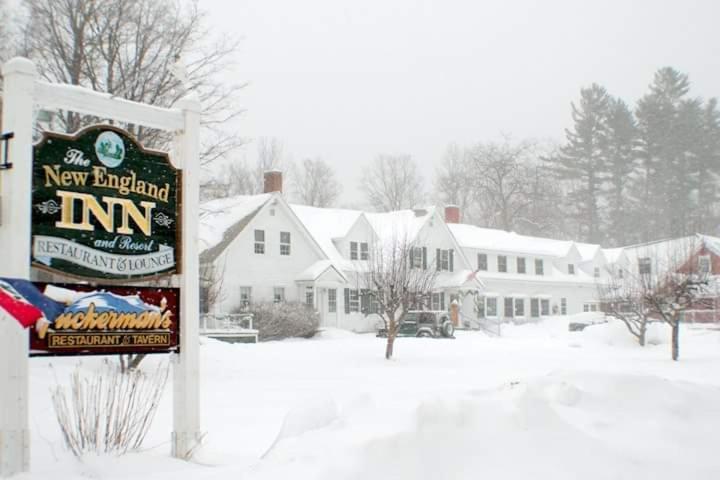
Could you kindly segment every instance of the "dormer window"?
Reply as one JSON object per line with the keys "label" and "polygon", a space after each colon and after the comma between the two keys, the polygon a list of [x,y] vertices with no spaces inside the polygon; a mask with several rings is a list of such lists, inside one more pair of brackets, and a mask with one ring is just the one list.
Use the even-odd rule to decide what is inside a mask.
{"label": "dormer window", "polygon": [[595,278],[599,278],[600,276],[600,268],[596,267],[594,269],[594,276]]}
{"label": "dormer window", "polygon": [[478,270],[481,271],[487,271],[488,267],[487,262],[487,254],[483,254],[479,253],[477,256]]}
{"label": "dormer window", "polygon": [[500,254],[497,258],[497,266],[498,272],[504,273],[507,272],[507,257],[505,256],[500,256]]}
{"label": "dormer window", "polygon": [[575,265],[573,264],[568,264],[568,274],[570,275],[574,275],[575,273]]}
{"label": "dormer window", "polygon": [[517,257],[517,273],[520,274],[525,274],[526,272],[526,259],[523,257]]}

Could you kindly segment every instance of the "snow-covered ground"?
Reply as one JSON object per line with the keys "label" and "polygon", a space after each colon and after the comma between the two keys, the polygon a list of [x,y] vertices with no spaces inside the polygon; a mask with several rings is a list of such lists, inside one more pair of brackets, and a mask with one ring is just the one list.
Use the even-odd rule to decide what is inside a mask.
{"label": "snow-covered ground", "polygon": [[[192,464],[169,458],[172,405],[170,384],[143,451],[122,457],[92,457],[78,463],[64,447],[49,398],[49,386],[67,379],[78,359],[31,359],[31,387],[32,473],[17,478],[178,479],[230,478],[255,479],[545,479],[720,479],[720,457],[717,453],[720,430],[720,331],[706,328],[683,327],[679,362],[670,361],[669,332],[661,325],[651,328],[649,346],[640,349],[620,324],[595,325],[583,332],[567,332],[568,317],[557,317],[538,324],[504,327],[503,338],[489,338],[478,332],[459,331],[455,340],[402,338],[397,341],[394,361],[383,360],[384,339],[338,331],[324,331],[318,338],[248,345],[202,340],[202,419],[207,439]],[[86,357],[82,363],[89,367],[100,360]],[[154,356],[147,366],[168,358]]]}

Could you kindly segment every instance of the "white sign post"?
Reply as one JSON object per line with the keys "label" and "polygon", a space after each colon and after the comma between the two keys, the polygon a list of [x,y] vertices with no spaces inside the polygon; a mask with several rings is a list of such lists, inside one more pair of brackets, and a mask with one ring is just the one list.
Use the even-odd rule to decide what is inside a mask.
{"label": "white sign post", "polygon": [[[182,252],[179,283],[181,288],[180,351],[173,359],[174,427],[172,434],[172,455],[185,459],[190,457],[201,439],[199,420],[199,304],[198,266],[199,144],[200,104],[195,96],[188,96],[169,109],[128,101],[80,87],[48,83],[38,79],[34,64],[26,58],[13,58],[2,67],[4,82],[2,124],[3,132],[15,132],[7,154],[14,167],[0,172],[0,276],[26,279],[30,278],[32,150],[33,108],[60,109],[151,127],[173,132],[175,153],[170,158],[176,167],[182,169]],[[28,334],[12,319],[0,315],[0,476],[9,476],[29,469],[28,387]]]}

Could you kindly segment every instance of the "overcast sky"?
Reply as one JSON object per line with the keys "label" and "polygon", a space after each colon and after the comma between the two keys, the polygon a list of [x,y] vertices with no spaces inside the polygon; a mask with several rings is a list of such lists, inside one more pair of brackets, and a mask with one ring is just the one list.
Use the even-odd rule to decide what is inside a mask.
{"label": "overcast sky", "polygon": [[[449,142],[467,144],[498,139],[503,133],[522,138],[563,140],[564,128],[570,127],[570,102],[578,97],[580,88],[596,82],[632,104],[645,92],[655,70],[670,65],[690,75],[693,95],[707,97],[720,95],[720,36],[718,32],[720,1],[569,1],[352,0],[200,0],[200,6],[209,12],[212,26],[243,37],[235,80],[250,82],[239,100],[248,111],[236,124],[247,137],[279,137],[294,160],[318,155],[336,167],[344,187],[341,203],[357,203],[363,199],[356,186],[363,167],[379,153],[408,153],[422,166],[427,187],[431,187],[433,171]],[[255,144],[245,148],[248,161],[255,161]]]}

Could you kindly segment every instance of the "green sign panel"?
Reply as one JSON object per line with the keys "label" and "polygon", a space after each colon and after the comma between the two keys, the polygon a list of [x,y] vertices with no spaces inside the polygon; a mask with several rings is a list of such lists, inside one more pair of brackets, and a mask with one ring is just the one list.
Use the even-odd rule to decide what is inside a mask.
{"label": "green sign panel", "polygon": [[109,280],[145,279],[175,273],[178,265],[179,201],[179,172],[170,164],[167,154],[145,150],[126,131],[110,126],[92,126],[72,137],[48,132],[34,148],[32,208],[32,262],[35,266],[71,276]]}

